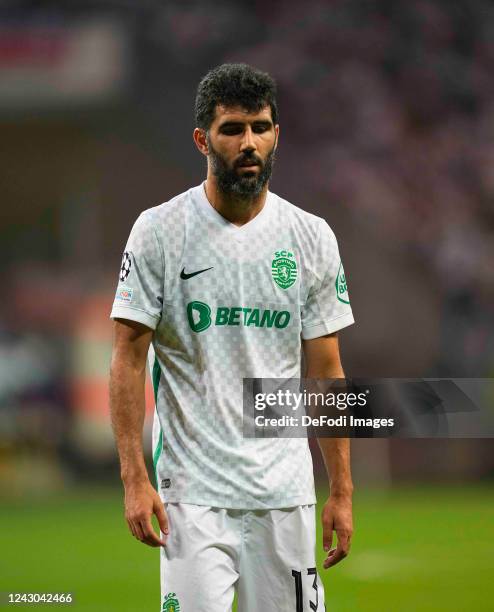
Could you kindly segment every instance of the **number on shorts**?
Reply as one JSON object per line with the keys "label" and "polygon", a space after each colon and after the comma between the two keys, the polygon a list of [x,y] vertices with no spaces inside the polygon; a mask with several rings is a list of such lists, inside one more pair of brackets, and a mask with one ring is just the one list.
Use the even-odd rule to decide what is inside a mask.
{"label": "number on shorts", "polygon": [[[302,576],[302,572],[296,570],[292,570],[292,575],[295,581],[296,612],[303,612],[303,599]],[[317,571],[315,567],[307,568],[307,575],[314,575],[314,579],[312,585],[313,588],[316,592],[316,599],[315,603],[311,600],[309,601],[310,609],[316,612],[318,608],[318,599],[317,576]]]}
{"label": "number on shorts", "polygon": [[317,571],[315,567],[311,568],[308,568],[307,571],[308,575],[314,575],[314,578],[312,586],[313,588],[316,592],[316,600],[315,604],[311,601],[309,601],[310,607],[313,611],[316,611],[318,607],[318,598],[317,577]]}

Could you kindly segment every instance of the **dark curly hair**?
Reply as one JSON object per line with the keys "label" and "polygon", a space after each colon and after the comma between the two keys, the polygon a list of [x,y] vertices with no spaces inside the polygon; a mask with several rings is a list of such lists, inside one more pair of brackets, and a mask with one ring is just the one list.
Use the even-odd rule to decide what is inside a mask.
{"label": "dark curly hair", "polygon": [[195,117],[197,127],[208,130],[213,122],[217,105],[234,106],[240,106],[249,112],[257,112],[266,106],[270,105],[272,118],[274,124],[278,123],[278,112],[276,100],[276,84],[270,75],[245,64],[222,64],[208,72],[199,83],[195,103]]}

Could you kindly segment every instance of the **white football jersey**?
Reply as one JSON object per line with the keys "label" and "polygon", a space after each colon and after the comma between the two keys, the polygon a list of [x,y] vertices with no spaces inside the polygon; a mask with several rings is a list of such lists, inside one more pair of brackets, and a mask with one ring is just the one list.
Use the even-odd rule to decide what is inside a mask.
{"label": "white football jersey", "polygon": [[135,223],[126,246],[111,317],[135,320],[153,329],[154,363],[151,371],[157,400],[153,437],[155,467],[158,486],[164,501],[242,509],[271,509],[316,503],[312,462],[307,438],[243,438],[243,378],[298,378],[301,374],[301,339],[311,339],[331,333],[354,323],[335,235],[324,220],[298,208],[269,191],[262,212],[240,228],[225,219],[208,202],[203,184],[141,214]]}

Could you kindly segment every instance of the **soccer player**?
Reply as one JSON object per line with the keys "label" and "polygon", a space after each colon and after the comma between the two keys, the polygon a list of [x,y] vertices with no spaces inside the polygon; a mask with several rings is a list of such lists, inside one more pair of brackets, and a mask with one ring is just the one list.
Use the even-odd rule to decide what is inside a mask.
{"label": "soccer player", "polygon": [[[207,160],[207,180],[163,204],[143,212],[134,225],[125,250],[113,309],[114,343],[111,370],[111,416],[121,464],[126,517],[131,533],[144,544],[161,547],[161,609],[166,612],[230,612],[236,588],[240,612],[290,612],[324,610],[324,594],[315,563],[315,495],[312,460],[306,438],[243,438],[242,378],[299,378],[303,349],[309,378],[343,377],[336,332],[354,322],[335,236],[325,220],[304,211],[268,190],[279,133],[275,83],[270,76],[244,64],[224,64],[210,71],[198,84],[194,143]],[[330,494],[322,514],[325,569],[337,563],[348,554],[352,530],[351,483],[348,439],[319,439],[330,480]],[[142,437],[146,356],[152,351],[152,374],[156,403],[153,437],[157,492],[149,480],[143,456]],[[151,524],[153,513],[162,531],[158,537]],[[333,532],[337,534],[337,546],[332,548]]]}

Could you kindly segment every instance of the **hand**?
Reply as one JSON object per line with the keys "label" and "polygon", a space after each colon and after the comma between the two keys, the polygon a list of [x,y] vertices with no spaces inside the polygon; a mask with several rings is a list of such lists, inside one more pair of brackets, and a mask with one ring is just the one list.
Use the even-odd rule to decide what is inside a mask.
{"label": "hand", "polygon": [[[130,530],[133,535],[142,542],[153,547],[166,546],[166,538],[169,532],[168,525],[168,518],[162,501],[157,492],[148,480],[137,484],[126,485],[125,490],[125,516]],[[161,531],[164,535],[163,539],[159,538],[154,529],[151,520],[153,514],[156,515]]]}
{"label": "hand", "polygon": [[[324,550],[328,552],[327,558],[324,561],[323,565],[324,569],[334,566],[347,556],[350,549],[350,542],[353,531],[352,512],[352,499],[350,494],[343,496],[330,496],[324,506],[322,511],[323,543]],[[337,548],[331,548],[333,537],[333,531],[336,531],[337,539]]]}

